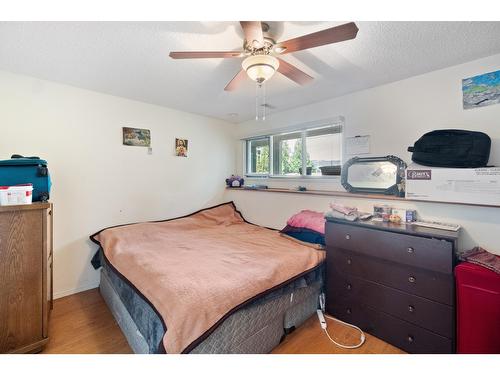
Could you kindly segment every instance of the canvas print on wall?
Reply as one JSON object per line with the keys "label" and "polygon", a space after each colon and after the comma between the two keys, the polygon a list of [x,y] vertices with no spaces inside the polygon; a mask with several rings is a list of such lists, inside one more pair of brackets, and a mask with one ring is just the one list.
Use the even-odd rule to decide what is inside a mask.
{"label": "canvas print on wall", "polygon": [[188,147],[188,140],[186,139],[182,139],[176,138],[175,141],[175,155],[181,157],[187,157]]}
{"label": "canvas print on wall", "polygon": [[498,71],[492,72],[465,79],[462,80],[463,102],[463,108],[466,109],[485,106],[500,103],[500,70]]}
{"label": "canvas print on wall", "polygon": [[123,127],[123,145],[134,146],[151,147],[151,137],[149,129],[143,129],[135,128]]}

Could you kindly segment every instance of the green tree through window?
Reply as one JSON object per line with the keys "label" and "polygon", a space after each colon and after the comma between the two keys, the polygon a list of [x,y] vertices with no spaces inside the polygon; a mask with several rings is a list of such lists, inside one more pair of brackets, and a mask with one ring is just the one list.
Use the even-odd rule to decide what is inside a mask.
{"label": "green tree through window", "polygon": [[262,146],[256,148],[256,173],[269,173],[269,146]]}

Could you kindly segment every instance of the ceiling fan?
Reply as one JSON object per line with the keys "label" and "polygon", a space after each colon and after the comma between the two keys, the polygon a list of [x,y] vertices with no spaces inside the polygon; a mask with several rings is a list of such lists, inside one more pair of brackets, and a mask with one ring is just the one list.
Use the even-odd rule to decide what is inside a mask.
{"label": "ceiling fan", "polygon": [[259,21],[239,21],[244,33],[243,51],[204,51],[170,52],[169,56],[174,59],[211,58],[245,58],[242,62],[242,68],[225,87],[224,91],[234,91],[247,76],[260,85],[272,77],[276,71],[300,85],[304,85],[312,81],[313,77],[277,56],[307,49],[352,39],[356,37],[358,30],[356,24],[352,22],[281,42],[277,42],[263,33],[269,31],[269,25]]}

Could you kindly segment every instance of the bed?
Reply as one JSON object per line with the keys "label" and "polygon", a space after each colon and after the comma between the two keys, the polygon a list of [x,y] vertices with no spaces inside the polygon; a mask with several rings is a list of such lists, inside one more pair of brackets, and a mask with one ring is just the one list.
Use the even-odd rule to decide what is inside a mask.
{"label": "bed", "polygon": [[[278,232],[247,223],[231,202],[194,213],[185,217],[160,222],[135,224],[105,229],[90,237],[101,247],[93,260],[94,266],[102,266],[100,290],[103,297],[135,353],[267,353],[279,344],[284,335],[300,325],[315,312],[323,282],[324,252],[302,245],[280,236]],[[161,259],[150,260],[152,254],[164,252]],[[193,255],[205,257],[202,261],[193,261]],[[183,278],[179,269],[185,269],[189,276]]]}

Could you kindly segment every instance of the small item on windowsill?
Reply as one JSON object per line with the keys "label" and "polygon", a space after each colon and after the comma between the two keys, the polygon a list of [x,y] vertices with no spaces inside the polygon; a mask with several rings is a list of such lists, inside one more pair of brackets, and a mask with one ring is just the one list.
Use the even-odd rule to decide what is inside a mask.
{"label": "small item on windowsill", "polygon": [[239,176],[232,175],[227,179],[225,180],[227,187],[234,188],[238,188],[242,187],[244,183],[244,179]]}
{"label": "small item on windowsill", "polygon": [[304,186],[298,186],[297,189],[297,191],[307,191],[307,188]]}
{"label": "small item on windowsill", "polygon": [[268,187],[267,185],[263,185],[253,184],[251,185],[244,185],[243,188],[249,190],[263,190],[268,189]]}

